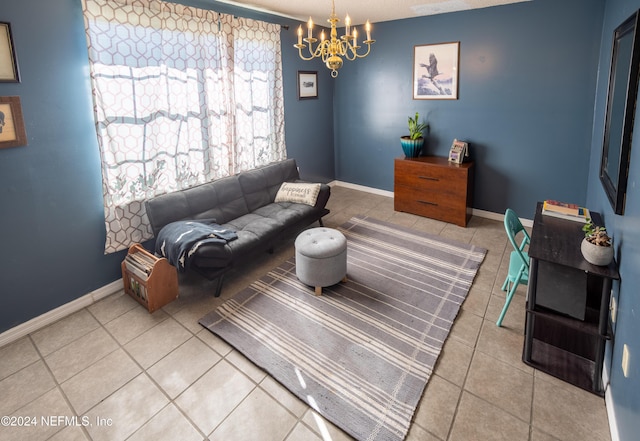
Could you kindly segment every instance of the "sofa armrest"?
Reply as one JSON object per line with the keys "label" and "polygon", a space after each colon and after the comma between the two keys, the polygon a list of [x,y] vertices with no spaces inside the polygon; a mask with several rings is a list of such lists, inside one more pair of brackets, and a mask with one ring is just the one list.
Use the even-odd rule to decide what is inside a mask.
{"label": "sofa armrest", "polygon": [[326,204],[327,204],[330,197],[331,189],[330,185],[325,184],[321,184],[321,187],[315,207],[321,209],[325,208]]}

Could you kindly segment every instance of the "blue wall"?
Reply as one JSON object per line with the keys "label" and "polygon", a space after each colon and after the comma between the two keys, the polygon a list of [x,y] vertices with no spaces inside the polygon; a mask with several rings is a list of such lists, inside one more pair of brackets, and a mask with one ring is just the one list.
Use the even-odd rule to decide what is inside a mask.
{"label": "blue wall", "polygon": [[[621,282],[614,285],[613,295],[617,302],[618,308],[617,320],[614,325],[614,338],[607,348],[607,360],[610,379],[610,392],[620,440],[637,439],[640,432],[640,357],[640,321],[637,314],[640,309],[640,297],[638,288],[640,284],[640,194],[640,135],[640,115],[636,115],[629,173],[629,178],[625,214],[621,216],[614,213],[599,181],[599,173],[606,106],[606,102],[613,35],[614,29],[618,26],[640,7],[640,0],[607,0],[604,18],[599,63],[599,69],[589,171],[588,206],[603,214],[607,228],[614,238],[616,257],[620,267]],[[623,344],[629,345],[630,354],[629,378],[624,377],[621,367]]]}
{"label": "blue wall", "polygon": [[[294,157],[301,171],[301,177],[306,180],[327,182],[334,179],[333,98],[334,80],[329,76],[327,68],[319,61],[305,61],[300,58],[293,44],[297,43],[296,25],[281,33],[284,76],[286,141],[289,158]],[[297,70],[318,71],[318,99],[302,100],[297,99]]]}
{"label": "blue wall", "polygon": [[[536,201],[550,198],[585,203],[597,67],[603,6],[602,0],[538,0],[511,5],[376,24],[373,30],[376,42],[369,57],[346,65],[340,73],[335,87],[336,155],[336,179],[388,190],[393,190],[393,158],[402,156],[398,138],[407,133],[407,117],[418,111],[430,123],[430,133],[426,140],[425,153],[446,156],[454,138],[468,141],[476,164],[474,208],[501,213],[509,206],[525,218],[533,218]],[[412,100],[413,46],[460,40],[459,100]]]}
{"label": "blue wall", "polygon": [[48,2],[4,0],[0,12],[0,21],[10,21],[21,74],[21,83],[0,83],[0,96],[17,95],[21,100],[29,146],[0,150],[0,227],[3,249],[0,271],[0,331],[5,330],[118,279],[120,255],[103,256],[105,236],[98,149],[94,127],[82,13],[79,0],[59,0]]}

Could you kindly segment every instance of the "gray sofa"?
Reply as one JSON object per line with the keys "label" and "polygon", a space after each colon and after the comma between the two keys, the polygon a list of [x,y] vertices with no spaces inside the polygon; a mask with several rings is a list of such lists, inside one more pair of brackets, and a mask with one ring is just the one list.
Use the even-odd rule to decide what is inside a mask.
{"label": "gray sofa", "polygon": [[184,190],[161,195],[145,201],[145,209],[156,239],[162,228],[172,222],[188,220],[213,220],[224,228],[235,231],[238,238],[225,244],[214,243],[201,245],[192,255],[188,269],[196,271],[211,280],[218,279],[215,295],[220,295],[224,274],[237,263],[249,258],[250,254],[259,251],[271,251],[276,244],[292,233],[316,221],[322,225],[322,217],[330,212],[326,207],[330,194],[330,187],[322,183],[315,206],[290,202],[273,202],[282,182],[300,182],[298,169],[294,158],[249,171]]}

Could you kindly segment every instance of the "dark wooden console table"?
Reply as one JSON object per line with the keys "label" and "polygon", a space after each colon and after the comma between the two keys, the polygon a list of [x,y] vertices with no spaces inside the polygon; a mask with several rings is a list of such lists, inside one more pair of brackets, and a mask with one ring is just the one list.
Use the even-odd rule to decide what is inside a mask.
{"label": "dark wooden console table", "polygon": [[[542,215],[542,203],[538,203],[529,246],[530,272],[526,310],[525,337],[523,360],[526,364],[598,395],[603,395],[602,372],[605,343],[611,336],[609,321],[609,308],[612,280],[620,278],[615,261],[606,267],[591,265],[581,256],[580,245],[584,235],[581,223]],[[602,225],[601,216],[593,211],[591,215],[595,224]]]}

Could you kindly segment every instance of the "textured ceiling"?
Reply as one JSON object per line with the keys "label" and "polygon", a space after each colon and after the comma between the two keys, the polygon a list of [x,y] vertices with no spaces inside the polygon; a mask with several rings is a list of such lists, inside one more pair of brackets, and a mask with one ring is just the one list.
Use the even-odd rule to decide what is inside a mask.
{"label": "textured ceiling", "polygon": [[[437,14],[509,4],[528,0],[393,0],[335,0],[335,6],[336,14],[340,19],[339,27],[344,25],[343,19],[348,13],[353,24],[362,24],[368,20],[372,23]],[[254,9],[303,21],[307,21],[311,16],[317,24],[324,24],[331,11],[331,0],[217,0],[220,2]]]}

